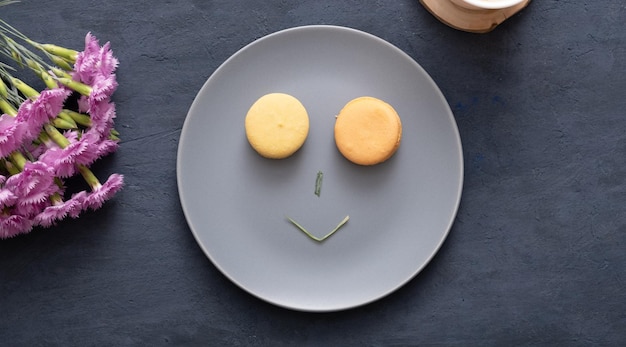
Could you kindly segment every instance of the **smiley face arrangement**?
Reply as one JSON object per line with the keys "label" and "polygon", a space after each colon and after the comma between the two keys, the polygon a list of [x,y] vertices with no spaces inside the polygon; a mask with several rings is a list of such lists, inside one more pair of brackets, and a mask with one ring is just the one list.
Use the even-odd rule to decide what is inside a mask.
{"label": "smiley face arrangement", "polygon": [[[374,97],[365,96],[351,100],[342,108],[337,116],[334,131],[335,142],[338,149],[344,157],[355,164],[369,166],[381,163],[393,156],[400,144],[402,133],[402,124],[399,116],[393,107],[387,103]],[[309,127],[309,118],[306,110],[299,100],[290,95],[282,93],[271,93],[261,97],[250,108],[245,119],[246,136],[251,146],[263,157],[274,159],[282,159],[291,156],[303,145],[308,135]]]}
{"label": "smiley face arrangement", "polygon": [[[402,127],[400,117],[391,105],[374,97],[365,96],[351,100],[344,106],[336,117],[334,136],[337,148],[344,157],[355,164],[366,166],[376,165],[389,159],[398,149],[402,135]],[[285,93],[270,93],[259,98],[250,108],[245,119],[246,136],[251,146],[263,157],[273,159],[281,159],[289,157],[302,147],[308,135],[309,129],[309,120],[307,111],[297,98]],[[290,222],[314,241],[322,242],[332,235],[350,219],[347,215],[334,229],[322,237],[316,237],[292,218],[286,217]],[[322,173],[318,172],[315,191],[315,195],[320,196]]]}

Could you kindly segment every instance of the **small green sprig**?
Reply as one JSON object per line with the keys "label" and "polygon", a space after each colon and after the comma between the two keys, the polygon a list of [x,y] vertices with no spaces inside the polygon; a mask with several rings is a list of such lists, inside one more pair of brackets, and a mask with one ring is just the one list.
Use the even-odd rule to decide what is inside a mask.
{"label": "small green sprig", "polygon": [[322,171],[318,171],[316,178],[314,194],[319,197],[320,197],[321,191],[322,182],[323,178],[323,173]]}
{"label": "small green sprig", "polygon": [[333,230],[324,236],[320,238],[315,236],[308,231],[296,221],[289,217],[286,218],[300,230],[310,238],[318,242],[321,242],[325,240],[335,233],[337,231],[344,225],[348,222],[350,216],[346,216]]}
{"label": "small green sprig", "polygon": [[4,1],[0,1],[0,6],[10,5],[9,4],[20,2],[17,0],[2,0]]}

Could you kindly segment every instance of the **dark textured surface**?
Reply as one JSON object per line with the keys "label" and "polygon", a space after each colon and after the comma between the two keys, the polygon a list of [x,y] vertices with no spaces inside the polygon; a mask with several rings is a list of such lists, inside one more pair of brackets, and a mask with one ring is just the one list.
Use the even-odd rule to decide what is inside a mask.
{"label": "dark textured surface", "polygon": [[[167,345],[446,345],[561,345],[565,346],[626,345],[626,6],[623,0],[572,1],[538,0],[490,34],[480,35],[457,31],[440,24],[415,0],[380,1],[184,0],[169,1],[28,0],[0,9],[0,16],[33,38],[79,49],[88,30],[104,41],[109,41],[121,62],[117,77],[121,85],[113,98],[118,107],[117,127],[124,139],[118,152],[95,167],[98,173],[120,172],[126,176],[126,188],[102,209],[75,220],[0,243],[0,343],[12,346]],[[178,139],[187,110],[204,81],[227,58],[249,42],[280,29],[307,24],[335,24],[364,30],[397,45],[422,65],[442,89],[456,117],[464,147],[466,184],[457,220],[442,250],[421,274],[391,296],[359,309],[327,314],[307,314],[274,307],[248,295],[227,280],[203,255],[186,224],[177,195],[175,162]]]}

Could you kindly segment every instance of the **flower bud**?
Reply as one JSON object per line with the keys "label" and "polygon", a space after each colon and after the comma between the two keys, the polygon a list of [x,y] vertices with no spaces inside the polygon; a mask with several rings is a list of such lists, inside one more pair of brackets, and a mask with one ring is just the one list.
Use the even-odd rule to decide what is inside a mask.
{"label": "flower bud", "polygon": [[65,59],[70,62],[75,63],[78,52],[74,50],[66,48],[51,44],[41,44],[40,47],[45,51],[51,54]]}

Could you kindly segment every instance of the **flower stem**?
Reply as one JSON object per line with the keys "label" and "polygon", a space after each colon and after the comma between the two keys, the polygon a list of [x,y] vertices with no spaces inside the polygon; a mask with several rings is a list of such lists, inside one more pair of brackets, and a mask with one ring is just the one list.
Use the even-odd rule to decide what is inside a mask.
{"label": "flower stem", "polygon": [[19,171],[23,171],[25,165],[27,161],[27,160],[22,153],[18,151],[15,151],[10,154],[10,159],[11,161]]}
{"label": "flower stem", "polygon": [[57,79],[60,83],[69,88],[85,96],[89,96],[91,94],[92,88],[89,86],[80,82],[73,80],[69,78],[62,77]]}
{"label": "flower stem", "polygon": [[6,85],[2,79],[0,77],[0,96],[5,99],[8,98],[8,90]]}
{"label": "flower stem", "polygon": [[52,125],[48,123],[43,126],[46,133],[52,141],[54,141],[58,146],[62,148],[66,148],[70,143],[70,142],[63,134],[59,132],[59,130]]}
{"label": "flower stem", "polygon": [[79,172],[80,172],[82,176],[89,185],[93,191],[95,190],[101,185],[98,179],[90,169],[86,166],[82,164],[78,165]]}
{"label": "flower stem", "polygon": [[[63,203],[63,198],[57,191],[50,196],[50,200],[53,205],[57,205]],[[54,182],[58,185],[57,186],[59,185],[58,182]]]}
{"label": "flower stem", "polygon": [[67,116],[75,122],[76,124],[81,125],[87,127],[91,127],[92,123],[91,119],[88,115],[70,110],[66,109],[63,109],[60,114],[61,115]]}
{"label": "flower stem", "polygon": [[29,65],[34,72],[40,77],[48,88],[51,89],[57,88],[58,86],[56,82],[44,68],[39,64],[33,61],[29,61]]}
{"label": "flower stem", "polygon": [[72,78],[72,76],[70,74],[63,70],[57,67],[52,67],[51,70],[57,78],[66,78],[71,80]]}
{"label": "flower stem", "polygon": [[11,162],[6,160],[7,159],[1,159],[1,161],[0,161],[3,165],[3,166],[7,171],[10,175],[14,175],[19,173],[20,172],[19,169],[14,166]]}
{"label": "flower stem", "polygon": [[63,110],[62,111],[61,110],[57,116],[57,117],[72,125],[71,129],[72,128],[76,128],[77,127],[77,123],[74,120],[68,113]]}
{"label": "flower stem", "polygon": [[29,40],[29,43],[38,48],[42,49],[48,53],[52,54],[52,55],[60,57],[70,62],[75,62],[78,54],[78,52],[74,50],[66,48],[51,44],[39,44],[35,42]]}
{"label": "flower stem", "polygon": [[77,126],[75,122],[74,122],[70,119],[69,121],[63,118],[59,117],[56,118],[52,119],[51,123],[56,127],[54,128],[67,130],[76,129]]}
{"label": "flower stem", "polygon": [[14,77],[12,78],[11,79],[11,83],[25,96],[32,99],[36,99],[40,94],[40,93],[22,81]]}
{"label": "flower stem", "polygon": [[17,115],[17,111],[6,99],[2,98],[0,98],[0,111],[1,111],[11,116],[15,116],[14,117]]}
{"label": "flower stem", "polygon": [[73,69],[69,62],[63,58],[55,55],[52,55],[50,58],[54,64],[55,64],[62,69],[66,70],[67,71],[72,71]]}

